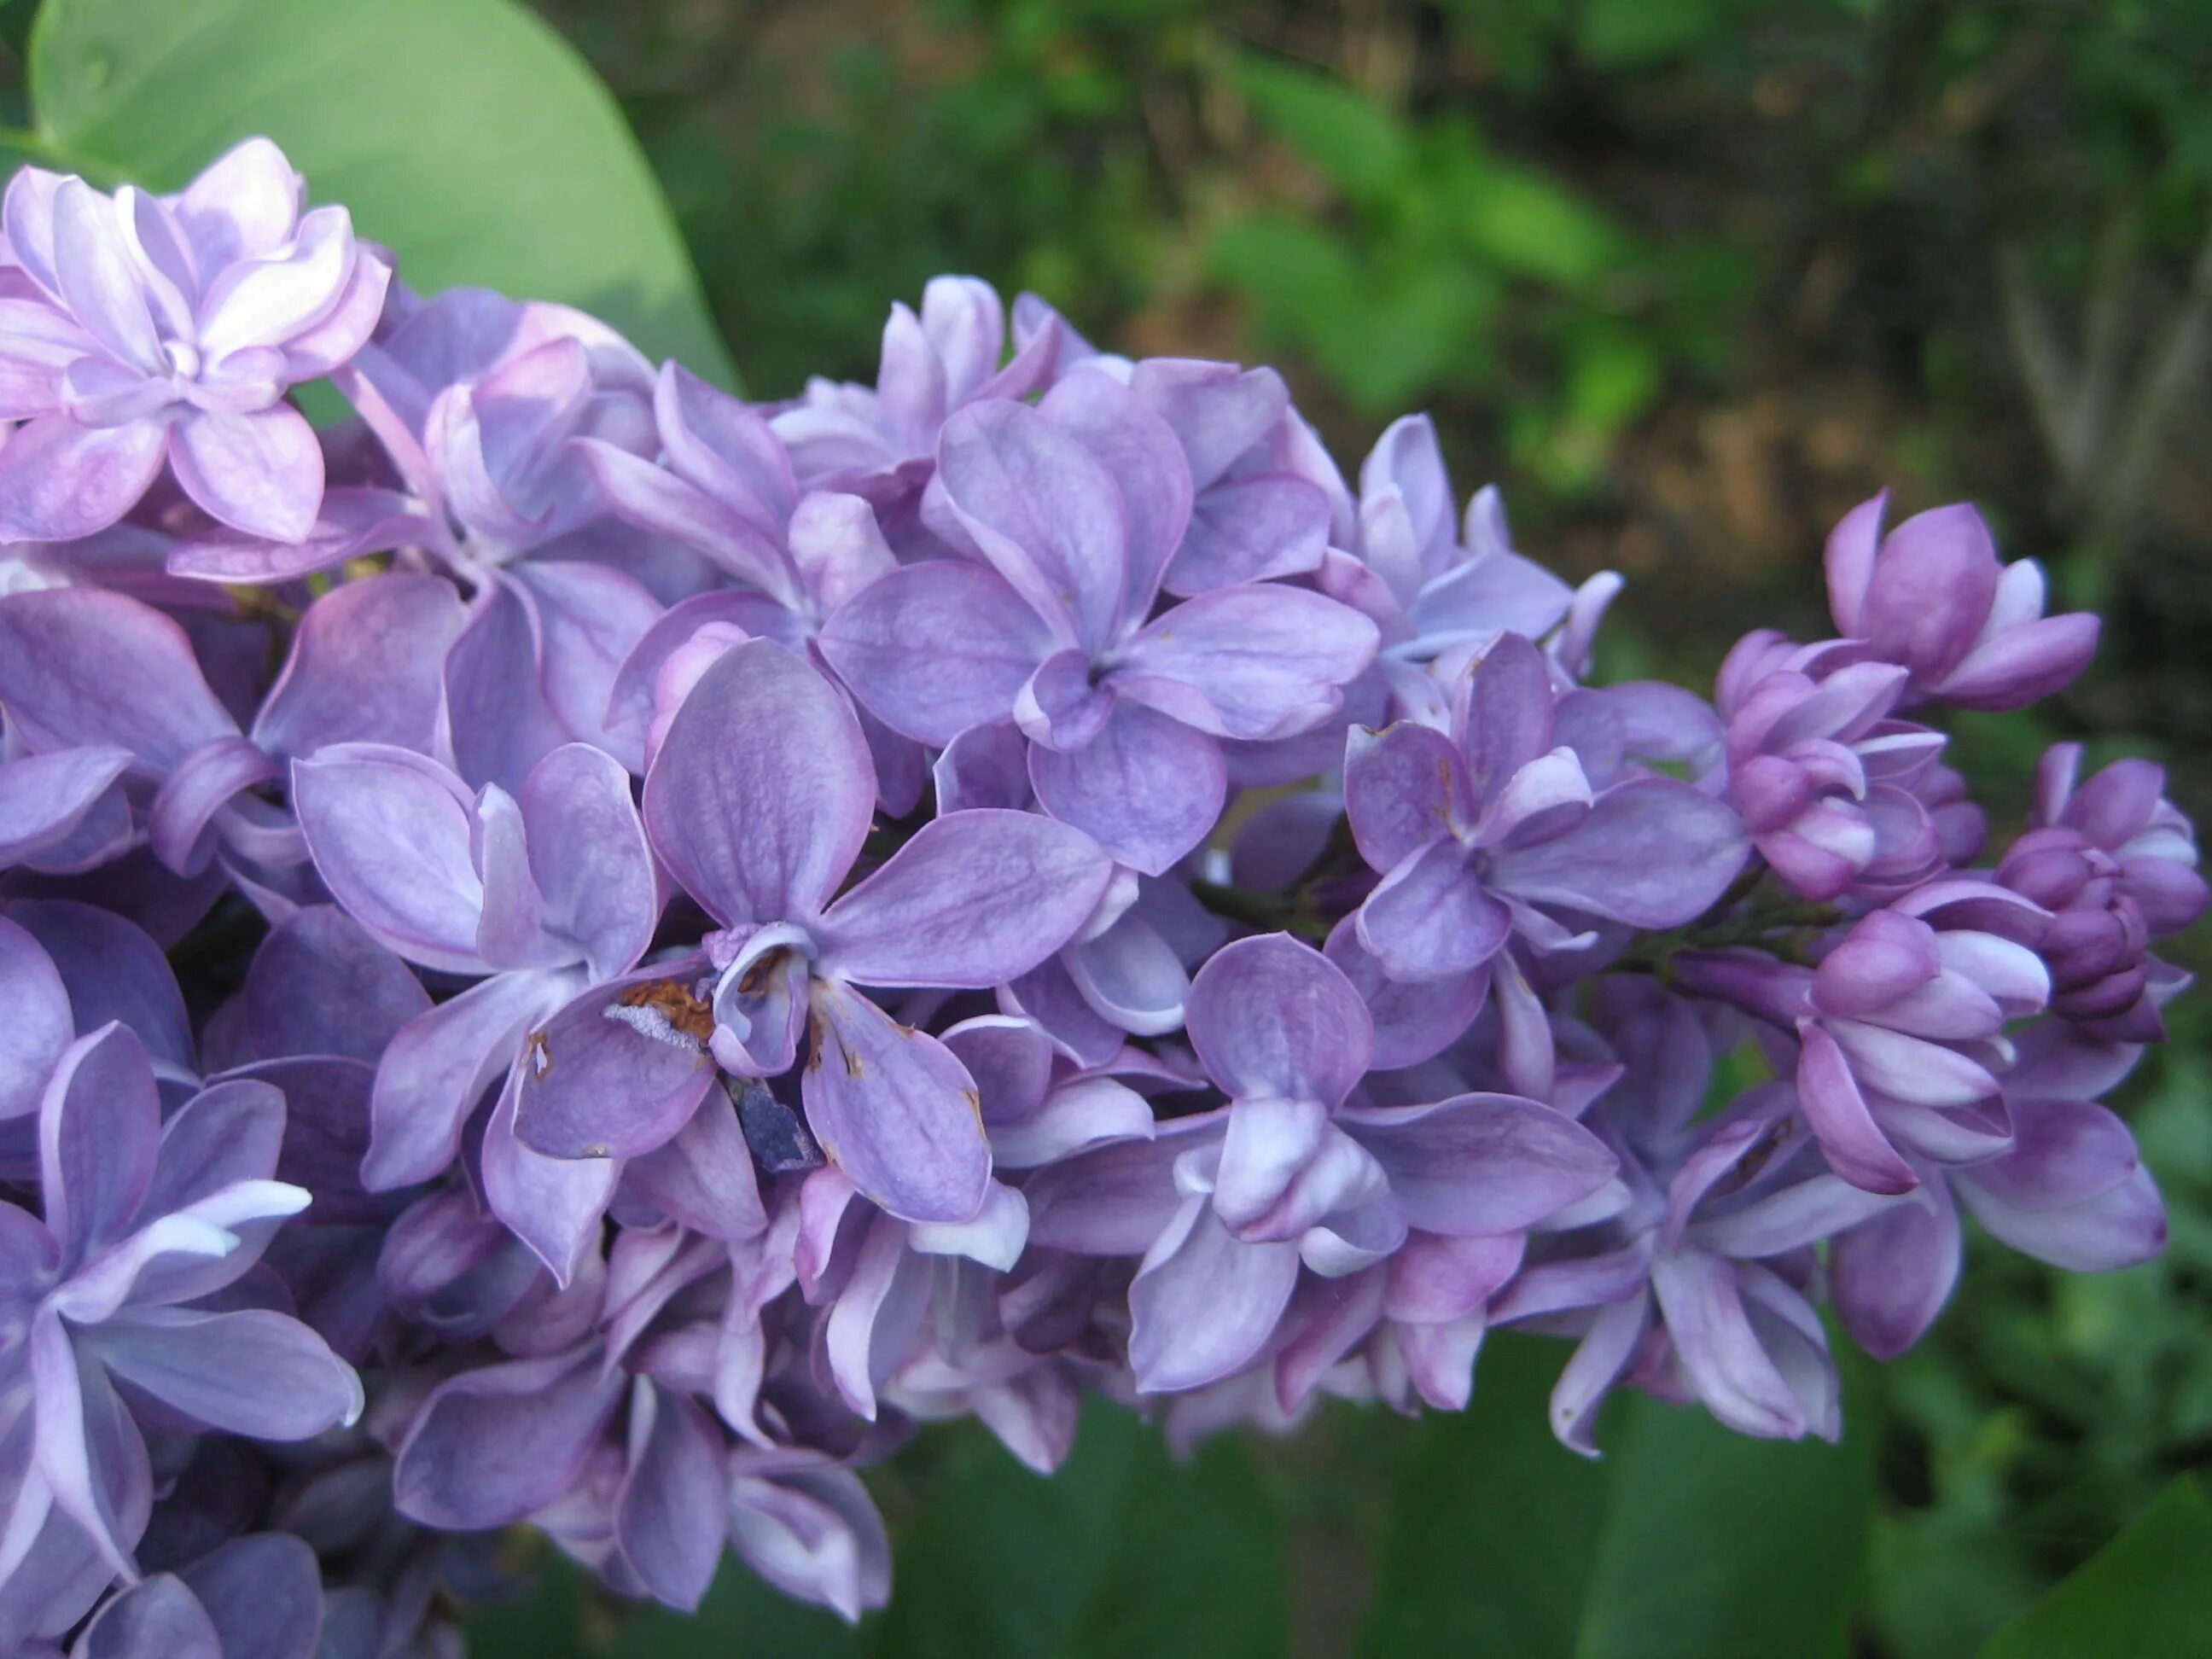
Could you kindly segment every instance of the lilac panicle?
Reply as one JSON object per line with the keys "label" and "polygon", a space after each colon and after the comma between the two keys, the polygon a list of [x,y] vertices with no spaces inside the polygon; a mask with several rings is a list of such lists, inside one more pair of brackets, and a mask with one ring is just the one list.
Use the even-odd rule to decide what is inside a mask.
{"label": "lilac panicle", "polygon": [[[2124,1267],[2163,1247],[2164,1204],[2112,1096],[2189,981],[2154,951],[2208,908],[2192,830],[2154,764],[2049,751],[2026,826],[1991,826],[1948,753],[1942,710],[2017,708],[2073,681],[2097,639],[1961,505],[1883,525],[1884,497],[1848,514],[1825,550],[1833,639],[1746,635],[1711,689],[1595,682],[1594,644],[1621,579],[1565,582],[1514,545],[1494,487],[1460,501],[1426,417],[1395,421],[1348,478],[1269,368],[1102,353],[1041,300],[945,276],[889,318],[877,380],[755,405],[642,355],[586,313],[471,289],[417,295],[259,139],[169,198],[21,171],[0,217],[0,1651],[118,1659],[458,1651],[457,1605],[498,1587],[499,1528],[532,1526],[617,1595],[695,1608],[726,1560],[851,1621],[890,1596],[890,1540],[861,1474],[927,1421],[972,1415],[1041,1474],[1060,1466],[1093,1394],[1156,1415],[1177,1444],[1238,1423],[1285,1431],[1324,1396],[1468,1410],[1492,1329],[1564,1338],[1549,1430],[1592,1455],[1603,1401],[1634,1388],[1766,1437],[1842,1431],[1829,1323],[1881,1359],[1911,1347],[1961,1288],[1965,1227],[2070,1272]],[[289,398],[327,377],[361,418],[317,434]]]}

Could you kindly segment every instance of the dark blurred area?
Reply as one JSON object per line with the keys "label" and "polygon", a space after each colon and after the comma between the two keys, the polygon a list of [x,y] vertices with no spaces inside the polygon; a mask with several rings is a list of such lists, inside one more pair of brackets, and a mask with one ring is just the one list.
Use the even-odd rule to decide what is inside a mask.
{"label": "dark blurred area", "polygon": [[[2192,814],[2212,809],[2212,8],[2199,1],[1543,0],[1213,6],[1187,0],[538,0],[616,90],[670,192],[750,391],[780,398],[814,374],[871,379],[884,308],[944,270],[1040,291],[1114,349],[1273,362],[1349,470],[1395,414],[1432,411],[1462,492],[1500,482],[1523,550],[1575,576],[1612,566],[1632,580],[1610,627],[1614,670],[1704,678],[1747,626],[1822,631],[1820,546],[1842,512],[1885,486],[1900,513],[1965,497],[1983,506],[2007,555],[2043,560],[2063,600],[2109,618],[2098,670],[2052,707],[1959,723],[1960,753],[2002,822],[2018,812],[2035,754],[2057,737],[2157,756]],[[2212,1121],[2205,1020],[2185,1003],[2172,1048],[2131,1084],[2133,1118],[2175,1213],[2169,1259],[2131,1273],[2065,1282],[2019,1258],[1977,1251],[1960,1302],[1924,1349],[1872,1381],[1854,1433],[1872,1438],[1884,1496],[1857,1640],[1869,1654],[1966,1652],[2212,1449]],[[1298,1649],[1345,1651],[1366,1597],[1392,1470],[1431,1442],[1347,1413],[1264,1455],[1290,1539]]]}

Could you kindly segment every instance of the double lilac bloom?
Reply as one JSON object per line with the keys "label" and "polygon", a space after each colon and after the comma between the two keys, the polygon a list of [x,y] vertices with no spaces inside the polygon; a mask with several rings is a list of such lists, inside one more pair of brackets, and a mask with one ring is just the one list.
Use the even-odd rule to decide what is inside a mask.
{"label": "double lilac bloom", "polygon": [[[875,800],[875,775],[859,724],[838,692],[801,658],[764,639],[732,647],[693,687],[646,778],[643,809],[654,848],[676,879],[720,927],[704,940],[707,971],[662,982],[689,1018],[704,1011],[713,1059],[733,1076],[774,1078],[792,1068],[802,1036],[810,1045],[799,1083],[813,1137],[861,1191],[892,1213],[915,1221],[967,1222],[981,1209],[991,1158],[973,1079],[941,1041],[896,1022],[859,988],[873,985],[985,989],[1016,977],[1063,945],[1104,896],[1111,864],[1085,835],[1037,815],[981,809],[935,819],[849,892],[830,902],[863,849]],[[524,1139],[554,1157],[633,1156],[664,1144],[698,1108],[699,1091],[679,1087],[651,1097],[600,1087],[629,1049],[700,1054],[700,1033],[668,1017],[625,1021],[617,1004],[601,1008],[596,1030],[580,1018],[548,1036],[544,1064],[525,1077],[517,1121]]]}
{"label": "double lilac bloom", "polygon": [[819,643],[830,665],[886,726],[939,748],[969,726],[1012,716],[1030,740],[1029,772],[1039,802],[1052,816],[1088,832],[1121,864],[1158,876],[1200,844],[1221,814],[1228,785],[1221,738],[1261,741],[1293,736],[1328,718],[1377,647],[1371,623],[1315,592],[1261,581],[1212,589],[1152,617],[1163,577],[1190,526],[1191,469],[1172,430],[1130,390],[1100,369],[1079,368],[1034,406],[1002,399],[974,403],[946,422],[922,516],[928,527],[967,557],[915,562],[871,584],[833,617]]}
{"label": "double lilac bloom", "polygon": [[[1919,1341],[1959,1287],[1965,1223],[2059,1268],[2105,1272],[2157,1253],[2166,1213],[2124,1120],[2106,1105],[2189,981],[2153,951],[2208,907],[2191,828],[2148,762],[2045,756],[2026,830],[1998,843],[1944,748],[1943,708],[2015,709],[2071,682],[2097,638],[1961,506],[1883,526],[1881,497],[1846,516],[1826,549],[1832,639],[1747,635],[1713,689],[1589,682],[1615,575],[1571,586],[1513,547],[1494,488],[1460,503],[1425,417],[1393,422],[1348,483],[1272,369],[1100,353],[1042,301],[948,276],[890,314],[878,379],[754,406],[640,353],[582,312],[471,289],[418,296],[259,139],[169,198],[22,170],[0,216],[0,1650],[114,1659],[456,1651],[455,1607],[499,1585],[499,1528],[531,1525],[618,1595],[695,1608],[727,1562],[853,1620],[890,1595],[891,1540],[861,1475],[928,1420],[973,1416],[1041,1474],[1066,1458],[1090,1394],[1153,1413],[1179,1442],[1237,1423],[1285,1429],[1326,1396],[1463,1410],[1493,1328],[1566,1338],[1550,1431],[1590,1455],[1607,1395],[1636,1388],[1761,1437],[1840,1432],[1829,1324],[1885,1359]],[[362,418],[316,433],[291,392],[326,378]],[[1755,1060],[1767,1081],[1716,1100],[1713,1080]]]}
{"label": "double lilac bloom", "polygon": [[324,489],[323,452],[305,417],[283,400],[289,387],[331,374],[365,345],[383,309],[391,267],[356,240],[344,208],[302,210],[303,183],[272,143],[259,138],[242,143],[172,199],[126,186],[108,197],[76,179],[23,168],[4,197],[7,257],[0,277],[0,418],[26,422],[0,449],[0,538],[63,542],[104,531],[137,505],[167,461],[184,494],[216,521],[249,533],[296,543],[313,526]]}

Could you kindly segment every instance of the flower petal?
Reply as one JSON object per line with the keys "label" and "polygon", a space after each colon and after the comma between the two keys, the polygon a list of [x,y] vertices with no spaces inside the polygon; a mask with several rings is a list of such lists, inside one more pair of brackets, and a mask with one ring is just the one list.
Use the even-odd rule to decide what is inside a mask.
{"label": "flower petal", "polygon": [[686,890],[724,925],[745,921],[811,921],[860,854],[875,802],[875,775],[864,737],[849,708],[826,679],[799,657],[769,641],[753,640],[732,647],[707,670],[677,715],[645,781],[644,817],[656,853]]}
{"label": "flower petal", "polygon": [[1027,972],[1071,939],[1097,907],[1112,875],[1112,863],[1086,834],[1037,814],[986,809],[953,814],[928,822],[882,866],[832,905],[817,929],[817,972],[862,984],[990,988]]}
{"label": "flower petal", "polygon": [[935,1038],[899,1026],[866,999],[833,981],[817,978],[809,991],[817,1046],[802,1076],[802,1091],[810,1127],[826,1153],[864,1194],[893,1215],[909,1221],[965,1223],[979,1213],[989,1190],[991,1160],[973,1081],[952,1054]]}
{"label": "flower petal", "polygon": [[169,429],[168,453],[175,477],[188,495],[211,516],[236,530],[286,543],[301,543],[314,528],[324,490],[325,471],[321,447],[307,419],[295,410],[282,404],[248,414],[203,410],[186,416]]}
{"label": "flower petal", "polygon": [[1216,739],[1152,709],[1125,701],[1119,703],[1097,738],[1081,749],[1063,753],[1033,744],[1029,773],[1039,801],[1052,816],[1087,832],[1117,861],[1147,875],[1160,875],[1203,842],[1219,818],[1227,788],[1225,763]]}

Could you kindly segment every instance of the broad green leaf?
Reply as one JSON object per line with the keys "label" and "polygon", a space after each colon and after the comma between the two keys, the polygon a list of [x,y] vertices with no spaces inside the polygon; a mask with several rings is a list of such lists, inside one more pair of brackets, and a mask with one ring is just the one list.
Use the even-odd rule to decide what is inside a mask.
{"label": "broad green leaf", "polygon": [[1407,134],[1395,113],[1341,80],[1286,64],[1255,57],[1242,61],[1237,79],[1261,123],[1297,150],[1350,196],[1368,200],[1385,193],[1401,180],[1410,150]]}
{"label": "broad green leaf", "polygon": [[1725,1656],[1844,1655],[1850,1607],[1861,1583],[1867,1547],[1871,1478],[1862,1446],[1759,1440],[1729,1431],[1705,1413],[1638,1397],[1629,1402],[1616,1446],[1605,1531],[1587,1597],[1577,1659],[1722,1659]]}
{"label": "broad green leaf", "polygon": [[1588,1463],[1557,1447],[1547,1431],[1546,1398],[1567,1352],[1560,1345],[1504,1336],[1485,1350],[1471,1410],[1424,1423],[1389,1528],[1364,1650],[1375,1657],[1479,1653],[1489,1659],[1709,1659],[1844,1653],[1850,1607],[1864,1565],[1871,1474],[1860,1448],[1755,1441],[1732,1434],[1703,1414],[1638,1397],[1615,1403],[1599,1437],[1607,1456]]}
{"label": "broad green leaf", "polygon": [[1480,1362],[1474,1400],[1467,1413],[1425,1417],[1414,1437],[1383,1543],[1363,1650],[1374,1657],[1481,1654],[1486,1659],[1534,1659],[1571,1654],[1605,1517],[1609,1470],[1560,1448],[1547,1427],[1547,1397],[1566,1351],[1556,1343],[1492,1338]]}
{"label": "broad green leaf", "polygon": [[2092,1654],[2158,1656],[2164,1659],[2212,1655],[2212,1506],[2192,1476],[2178,1477],[2143,1514],[2075,1573],[2046,1593],[1983,1649],[1983,1659],[2063,1659]]}
{"label": "broad green leaf", "polygon": [[1669,0],[1656,5],[1650,0],[1588,0],[1579,12],[1575,33],[1577,50],[1585,61],[1599,70],[1631,70],[1644,68],[1704,46],[1727,19],[1729,8],[1719,0]]}
{"label": "broad green leaf", "polygon": [[46,0],[32,34],[28,70],[41,138],[58,164],[167,190],[179,185],[232,143],[256,133],[271,136],[307,176],[315,199],[347,204],[362,234],[395,248],[404,279],[425,293],[465,283],[583,306],[625,331],[649,356],[676,356],[702,374],[729,384],[731,369],[667,204],[609,93],[550,27],[511,0]]}
{"label": "broad green leaf", "polygon": [[[830,1611],[790,1598],[765,1582],[734,1555],[726,1555],[716,1580],[695,1614],[686,1614],[657,1605],[638,1608],[623,1620],[610,1651],[610,1659],[728,1659],[740,1652],[745,1659],[858,1659],[868,1651],[866,1632],[853,1630]],[[505,1659],[502,1654],[492,1650],[486,1659]]]}
{"label": "broad green leaf", "polygon": [[1492,159],[1479,158],[1456,169],[1462,230],[1474,250],[1507,272],[1577,294],[1589,291],[1628,264],[1632,251],[1626,236],[1606,215],[1568,188],[1532,171]]}
{"label": "broad green leaf", "polygon": [[1241,1443],[1212,1441],[1182,1466],[1172,1462],[1158,1431],[1116,1407],[1093,1401],[1067,1465],[1048,1480],[1031,1474],[977,1430],[967,1431],[944,1468],[926,1481],[896,1559],[897,1587],[876,1650],[887,1659],[993,1659],[1034,1655],[1085,1659],[1142,1654],[1148,1659],[1267,1659],[1287,1650],[1287,1599],[1279,1520]]}

